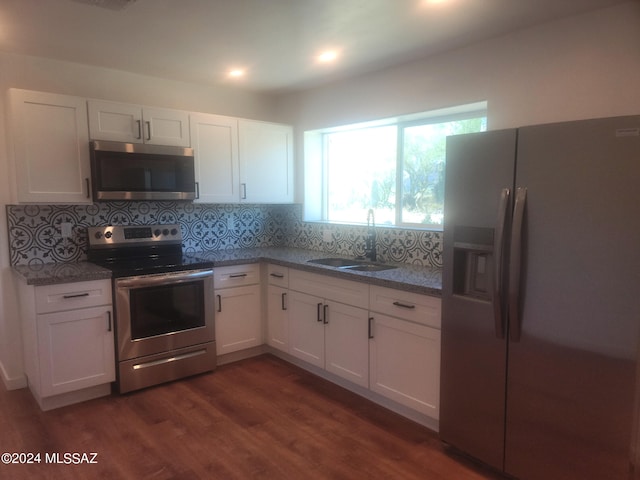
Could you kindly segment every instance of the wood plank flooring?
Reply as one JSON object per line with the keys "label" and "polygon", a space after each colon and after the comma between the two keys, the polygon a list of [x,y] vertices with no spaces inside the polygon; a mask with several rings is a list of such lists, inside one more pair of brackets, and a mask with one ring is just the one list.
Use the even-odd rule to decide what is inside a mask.
{"label": "wood plank flooring", "polygon": [[[42,413],[27,390],[7,391],[0,385],[0,452],[40,453],[42,463],[29,465],[0,465],[0,479],[277,479],[389,479],[400,480],[420,479],[475,480],[500,478],[444,451],[435,433],[341,388],[270,355],[258,357],[219,367],[215,372],[120,396],[116,395]],[[96,464],[45,463],[47,454],[58,453],[63,463],[65,453],[86,453],[97,452]]]}

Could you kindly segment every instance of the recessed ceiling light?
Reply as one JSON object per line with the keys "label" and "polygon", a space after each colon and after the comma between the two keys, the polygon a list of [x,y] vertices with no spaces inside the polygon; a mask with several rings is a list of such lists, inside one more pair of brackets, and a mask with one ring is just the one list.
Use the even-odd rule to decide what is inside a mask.
{"label": "recessed ceiling light", "polygon": [[336,60],[338,56],[338,52],[335,50],[326,50],[318,55],[317,58],[318,62],[325,63],[330,63]]}
{"label": "recessed ceiling light", "polygon": [[235,68],[237,69],[232,69],[228,72],[228,76],[232,78],[239,78],[244,76],[246,72],[244,71],[246,70],[239,68]]}

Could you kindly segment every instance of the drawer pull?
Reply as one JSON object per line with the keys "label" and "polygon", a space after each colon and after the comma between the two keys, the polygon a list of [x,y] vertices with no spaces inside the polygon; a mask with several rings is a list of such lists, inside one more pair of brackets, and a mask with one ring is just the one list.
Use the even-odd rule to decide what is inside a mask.
{"label": "drawer pull", "polygon": [[409,309],[414,309],[416,308],[415,305],[406,304],[396,301],[392,304],[398,307]]}
{"label": "drawer pull", "polygon": [[246,273],[243,273],[239,274],[232,274],[231,273],[230,278],[243,278],[247,276],[247,274]]}
{"label": "drawer pull", "polygon": [[77,294],[63,295],[64,300],[65,299],[68,299],[84,297],[88,297],[90,293],[86,292],[84,293]]}
{"label": "drawer pull", "polygon": [[286,297],[287,293],[283,293],[281,294],[282,300],[282,310],[285,311],[287,310],[286,303]]}
{"label": "drawer pull", "polygon": [[284,276],[283,274],[275,273],[271,273],[270,276],[276,278],[280,279],[284,278]]}
{"label": "drawer pull", "polygon": [[318,303],[317,306],[317,322],[322,322],[323,320],[321,317],[323,303]]}
{"label": "drawer pull", "polygon": [[323,322],[324,324],[328,324],[329,323],[328,318],[328,309],[329,305],[324,305],[323,310]]}

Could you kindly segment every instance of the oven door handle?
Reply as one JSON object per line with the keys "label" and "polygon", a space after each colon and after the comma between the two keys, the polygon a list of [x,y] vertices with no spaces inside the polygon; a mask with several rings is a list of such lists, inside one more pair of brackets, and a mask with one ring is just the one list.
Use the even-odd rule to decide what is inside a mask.
{"label": "oven door handle", "polygon": [[153,275],[143,275],[132,277],[121,278],[116,280],[116,288],[122,287],[139,288],[152,286],[173,284],[205,278],[213,275],[213,270],[200,270],[184,272],[168,273]]}

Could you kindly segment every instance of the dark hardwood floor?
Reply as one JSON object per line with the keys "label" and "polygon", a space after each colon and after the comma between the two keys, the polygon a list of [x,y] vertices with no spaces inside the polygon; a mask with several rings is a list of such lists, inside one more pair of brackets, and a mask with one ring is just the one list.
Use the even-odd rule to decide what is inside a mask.
{"label": "dark hardwood floor", "polygon": [[[7,391],[0,385],[0,452],[40,453],[42,463],[29,465],[0,465],[0,479],[378,479],[435,479],[474,480],[499,478],[444,451],[435,433],[341,388],[272,356],[265,355],[217,368],[215,372],[120,396],[116,395],[42,413],[27,390]],[[96,464],[46,463],[54,452],[60,455],[59,461],[82,459],[64,453],[97,453]]]}

